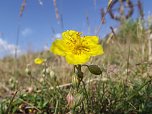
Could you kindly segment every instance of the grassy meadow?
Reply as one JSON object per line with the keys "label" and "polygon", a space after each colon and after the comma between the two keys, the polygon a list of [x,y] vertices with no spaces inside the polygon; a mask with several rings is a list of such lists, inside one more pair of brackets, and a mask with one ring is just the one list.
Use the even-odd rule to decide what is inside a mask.
{"label": "grassy meadow", "polygon": [[[16,58],[9,56],[7,56],[0,60],[0,114],[152,114],[152,55],[151,48],[152,39],[150,39],[151,31],[152,31],[151,26],[150,19],[146,19],[144,20],[139,18],[135,20],[127,20],[121,23],[120,27],[116,30],[108,35],[104,39],[100,40],[101,46],[102,44],[104,50],[104,54],[100,56],[92,57],[86,65],[82,65],[79,73],[79,66],[70,65],[66,62],[64,58],[53,54],[49,51],[46,51],[38,53],[29,52]],[[34,59],[38,57],[46,59],[45,63],[38,65],[34,63]]]}

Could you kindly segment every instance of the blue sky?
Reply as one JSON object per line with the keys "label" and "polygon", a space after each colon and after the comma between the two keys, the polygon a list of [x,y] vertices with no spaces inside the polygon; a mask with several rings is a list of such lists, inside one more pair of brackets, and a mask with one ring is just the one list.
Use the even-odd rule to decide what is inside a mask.
{"label": "blue sky", "polygon": [[[64,27],[61,26],[58,22],[55,15],[55,9],[53,4],[53,0],[27,0],[27,3],[24,11],[22,17],[19,16],[19,12],[22,2],[22,0],[0,0],[0,57],[1,57],[8,54],[15,53],[13,52],[16,47],[17,32],[18,26],[19,28],[19,40],[18,51],[22,52],[26,52],[28,50],[38,51],[42,50],[47,47],[50,47],[51,43],[55,38],[55,37],[59,37],[60,35],[63,31],[71,29],[76,30],[82,32],[86,35],[94,35],[97,28],[100,23],[100,9],[102,8],[106,8],[108,0],[56,0],[57,2],[57,7],[60,15],[62,15],[63,23]],[[107,14],[106,19],[106,24],[102,26],[102,28],[99,34],[100,37],[104,37],[106,34],[110,32],[110,26],[113,26],[114,28],[119,26],[119,22],[112,20]],[[143,2],[145,16],[148,16],[152,8],[151,9],[152,1],[150,0],[141,0],[142,4]],[[90,31],[88,31],[88,26],[86,20],[87,15],[88,16],[90,25]],[[133,17],[135,18],[139,15],[136,9]],[[131,1],[137,2],[137,0],[133,0]]]}

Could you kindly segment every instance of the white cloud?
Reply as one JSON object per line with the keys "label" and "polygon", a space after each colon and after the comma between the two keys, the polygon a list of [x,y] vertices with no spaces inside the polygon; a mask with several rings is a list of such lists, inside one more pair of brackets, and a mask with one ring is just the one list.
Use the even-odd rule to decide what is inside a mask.
{"label": "white cloud", "polygon": [[17,46],[13,44],[11,44],[1,38],[0,39],[0,57],[7,55],[14,55],[15,53],[16,48],[17,49],[17,53],[20,54],[22,53],[22,51],[19,47],[18,49]]}
{"label": "white cloud", "polygon": [[42,5],[43,5],[43,1],[41,0],[39,0],[39,4]]}
{"label": "white cloud", "polygon": [[31,34],[32,33],[32,29],[28,28],[26,28],[21,31],[21,35],[25,37]]}
{"label": "white cloud", "polygon": [[54,35],[54,38],[61,38],[62,37],[61,33],[58,33]]}

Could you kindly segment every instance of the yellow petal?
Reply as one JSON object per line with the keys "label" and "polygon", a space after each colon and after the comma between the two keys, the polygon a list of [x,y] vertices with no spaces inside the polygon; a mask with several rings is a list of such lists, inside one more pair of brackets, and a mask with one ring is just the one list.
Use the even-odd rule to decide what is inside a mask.
{"label": "yellow petal", "polygon": [[35,64],[42,64],[44,61],[44,59],[40,58],[36,58],[34,61]]}
{"label": "yellow petal", "polygon": [[92,56],[100,55],[104,54],[104,52],[102,46],[98,44],[99,45],[96,45],[90,46],[90,51],[88,53]]}
{"label": "yellow petal", "polygon": [[80,37],[81,33],[74,30],[68,30],[62,33],[62,38],[65,39],[68,37],[74,36],[75,35],[79,35]]}
{"label": "yellow petal", "polygon": [[103,54],[104,53],[103,50],[102,46],[99,44],[99,37],[95,36],[84,36],[82,39],[82,44],[87,47],[88,47],[89,51],[87,53],[91,55],[89,56],[94,56]]}
{"label": "yellow petal", "polygon": [[69,30],[62,33],[62,39],[64,40],[65,44],[70,45],[70,46],[74,44],[79,43],[81,39],[80,34],[81,36],[81,33],[73,30]]}
{"label": "yellow petal", "polygon": [[66,61],[70,64],[74,64],[75,65],[79,64],[83,64],[89,61],[90,57],[90,56],[86,54],[82,54],[78,55],[74,54],[70,53],[72,54],[68,54],[64,57],[66,57]]}
{"label": "yellow petal", "polygon": [[52,45],[50,49],[52,53],[53,51],[53,53],[61,56],[65,56],[65,48],[63,40],[57,39],[52,43]]}
{"label": "yellow petal", "polygon": [[82,39],[83,41],[81,42],[93,44],[92,43],[98,44],[99,42],[99,37],[95,36],[86,36],[82,37]]}

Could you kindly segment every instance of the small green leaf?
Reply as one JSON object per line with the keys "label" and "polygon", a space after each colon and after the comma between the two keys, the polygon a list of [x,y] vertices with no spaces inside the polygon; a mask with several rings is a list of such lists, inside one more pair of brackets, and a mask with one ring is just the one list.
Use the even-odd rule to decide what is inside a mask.
{"label": "small green leaf", "polygon": [[89,65],[87,66],[89,70],[92,74],[99,75],[102,73],[101,69],[96,65]]}

